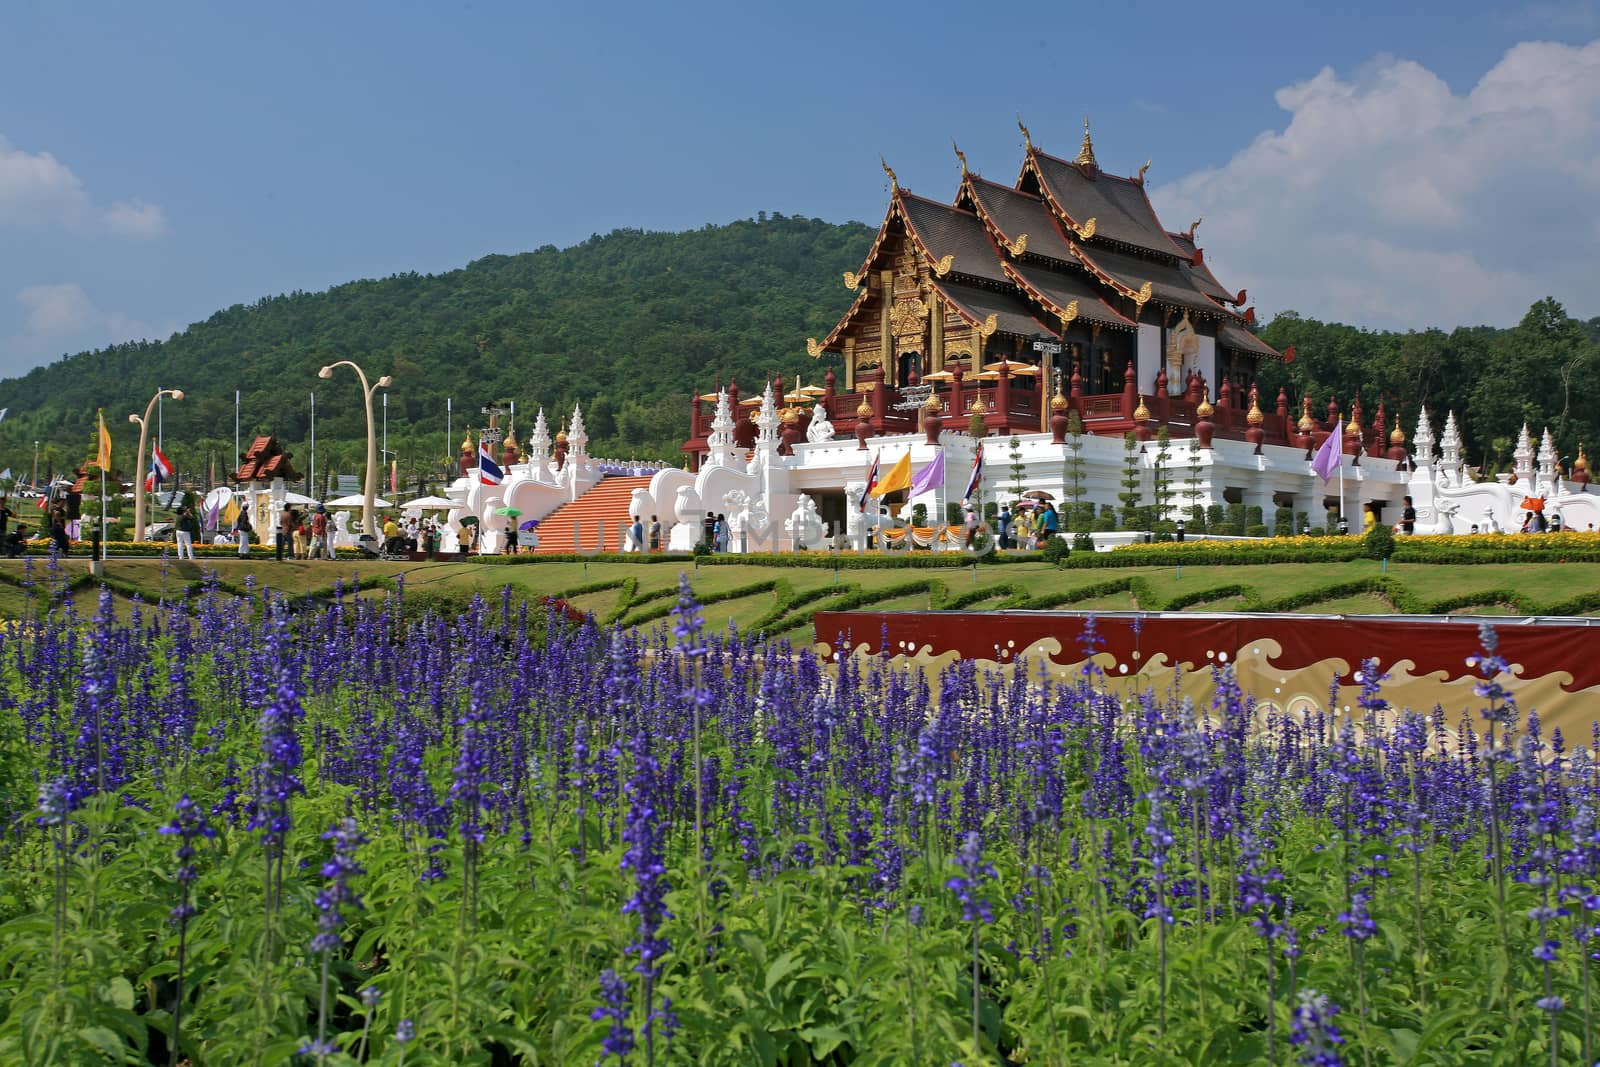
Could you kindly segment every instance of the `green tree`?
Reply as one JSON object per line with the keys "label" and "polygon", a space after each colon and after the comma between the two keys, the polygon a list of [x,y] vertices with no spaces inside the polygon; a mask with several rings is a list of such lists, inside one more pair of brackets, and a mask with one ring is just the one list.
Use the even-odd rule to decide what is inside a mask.
{"label": "green tree", "polygon": [[1082,455],[1084,426],[1078,413],[1075,409],[1069,416],[1067,440],[1068,456],[1067,463],[1068,483],[1069,517],[1073,530],[1086,530],[1092,521],[1092,514],[1086,514],[1084,506],[1085,487],[1084,462]]}
{"label": "green tree", "polygon": [[1156,438],[1157,445],[1152,472],[1152,486],[1157,522],[1165,522],[1171,506],[1170,464],[1171,454],[1171,439],[1167,427],[1163,425],[1158,431]]}
{"label": "green tree", "polygon": [[1130,430],[1124,437],[1125,454],[1123,475],[1121,481],[1122,491],[1117,495],[1122,504],[1122,524],[1126,529],[1138,526],[1138,511],[1142,496],[1142,474],[1140,469],[1141,453],[1140,442]]}

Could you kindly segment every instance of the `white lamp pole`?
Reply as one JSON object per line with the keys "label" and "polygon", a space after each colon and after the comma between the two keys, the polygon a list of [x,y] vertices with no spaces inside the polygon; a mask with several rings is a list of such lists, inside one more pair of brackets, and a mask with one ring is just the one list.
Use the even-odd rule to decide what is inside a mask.
{"label": "white lamp pole", "polygon": [[392,383],[392,377],[385,375],[369,386],[367,378],[361,367],[349,360],[341,360],[321,368],[318,375],[321,379],[332,379],[334,367],[349,366],[357,373],[363,391],[367,430],[367,452],[363,507],[363,529],[366,534],[376,536],[378,532],[374,512],[377,443],[373,411],[373,394],[377,389],[386,388]]}
{"label": "white lamp pole", "polygon": [[145,469],[145,452],[148,441],[148,424],[153,410],[163,396],[170,396],[176,400],[183,400],[185,393],[178,389],[161,389],[151,399],[142,417],[135,413],[130,413],[127,420],[140,426],[140,434],[135,466],[135,527],[133,535],[135,540],[143,540],[145,536],[145,491],[143,482],[138,479],[137,474]]}

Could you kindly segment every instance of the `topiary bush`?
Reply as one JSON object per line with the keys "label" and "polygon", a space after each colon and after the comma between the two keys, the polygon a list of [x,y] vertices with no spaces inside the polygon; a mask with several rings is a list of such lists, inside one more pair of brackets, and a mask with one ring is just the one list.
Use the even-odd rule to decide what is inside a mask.
{"label": "topiary bush", "polygon": [[1047,540],[1041,553],[1042,558],[1047,562],[1059,565],[1069,557],[1071,552],[1071,546],[1064,537],[1056,536]]}
{"label": "topiary bush", "polygon": [[1392,557],[1395,547],[1395,538],[1390,525],[1377,521],[1364,535],[1364,550],[1366,557],[1375,560],[1384,560]]}

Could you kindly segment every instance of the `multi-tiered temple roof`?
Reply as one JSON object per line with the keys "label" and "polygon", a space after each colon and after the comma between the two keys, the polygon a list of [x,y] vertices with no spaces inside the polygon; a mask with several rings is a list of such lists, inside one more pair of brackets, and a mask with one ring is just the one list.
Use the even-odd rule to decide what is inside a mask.
{"label": "multi-tiered temple roof", "polygon": [[[1186,321],[1198,336],[1211,338],[1236,389],[1253,382],[1255,359],[1281,355],[1249,332],[1254,312],[1241,311],[1247,293],[1225,289],[1208,267],[1191,229],[1180,234],[1164,228],[1146,194],[1143,167],[1136,177],[1120,177],[1100,171],[1087,126],[1077,158],[1068,162],[1035,147],[1024,126],[1025,156],[1016,183],[1005,186],[971,173],[961,152],[962,179],[951,204],[920,197],[902,187],[891,169],[892,195],[877,237],[861,268],[844,276],[857,298],[827,337],[809,346],[813,356],[836,352],[845,358],[847,389],[860,371],[878,367],[903,383],[902,356],[916,354],[915,374],[942,370],[946,359],[963,356],[1037,359],[1019,342],[1044,340],[1074,346],[1074,359],[1089,360],[1102,350],[1112,350],[1120,362],[1132,356],[1131,335],[1142,323],[1165,330]],[[1122,331],[1123,344],[1111,335],[1102,340],[1101,331]]]}

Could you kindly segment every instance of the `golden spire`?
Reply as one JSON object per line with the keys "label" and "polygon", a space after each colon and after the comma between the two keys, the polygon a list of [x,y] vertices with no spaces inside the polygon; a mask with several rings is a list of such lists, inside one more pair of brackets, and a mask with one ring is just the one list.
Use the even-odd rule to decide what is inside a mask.
{"label": "golden spire", "polygon": [[1247,423],[1253,426],[1262,424],[1264,420],[1264,414],[1259,407],[1258,392],[1256,387],[1252,386],[1250,397],[1251,404],[1246,417]]}
{"label": "golden spire", "polygon": [[873,410],[866,395],[865,394],[858,405],[856,412],[858,419],[867,419],[872,416]]}
{"label": "golden spire", "polygon": [[1311,400],[1308,393],[1303,398],[1303,413],[1297,424],[1297,428],[1304,433],[1308,433],[1314,428],[1314,421],[1310,412]]}
{"label": "golden spire", "polygon": [[966,157],[953,138],[952,145],[956,155],[959,160],[963,177],[966,177],[968,173],[968,166]]}
{"label": "golden spire", "polygon": [[1090,132],[1089,118],[1085,115],[1084,124],[1084,133],[1079,152],[1075,162],[1080,165],[1098,166],[1094,153]]}
{"label": "golden spire", "polygon": [[460,452],[471,454],[474,450],[471,437],[471,429],[469,426],[466,432],[466,436],[463,440],[460,446]]}
{"label": "golden spire", "polygon": [[1198,418],[1204,419],[1208,419],[1213,415],[1215,410],[1208,398],[1202,397],[1201,401],[1196,408],[1195,413]]}
{"label": "golden spire", "polygon": [[568,440],[568,436],[566,431],[564,418],[555,437],[556,444],[566,444]]}
{"label": "golden spire", "polygon": [[1152,417],[1150,411],[1145,402],[1144,396],[1141,392],[1139,396],[1139,404],[1134,413],[1134,419],[1138,421],[1147,421]]}
{"label": "golden spire", "polygon": [[1406,440],[1406,435],[1402,428],[1397,424],[1394,430],[1390,433],[1389,438],[1391,444],[1396,445],[1403,445]]}
{"label": "golden spire", "polygon": [[1574,462],[1573,472],[1582,471],[1588,472],[1589,464],[1582,442],[1580,442],[1577,456]]}
{"label": "golden spire", "polygon": [[1019,116],[1017,119],[1017,124],[1024,137],[1025,145],[1025,149],[1030,152],[1032,151],[1031,135],[1027,127],[1023,123]]}
{"label": "golden spire", "polygon": [[929,397],[923,406],[925,411],[929,413],[938,413],[942,411],[942,403],[938,396],[930,393]]}
{"label": "golden spire", "polygon": [[517,449],[519,446],[515,434],[513,424],[508,430],[503,446],[508,449]]}
{"label": "golden spire", "polygon": [[890,180],[892,191],[898,191],[898,183],[896,173],[887,163],[883,156],[880,153],[880,163],[884,171]]}

